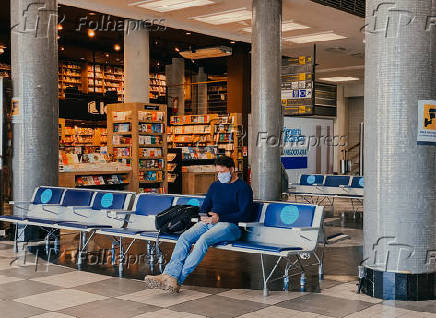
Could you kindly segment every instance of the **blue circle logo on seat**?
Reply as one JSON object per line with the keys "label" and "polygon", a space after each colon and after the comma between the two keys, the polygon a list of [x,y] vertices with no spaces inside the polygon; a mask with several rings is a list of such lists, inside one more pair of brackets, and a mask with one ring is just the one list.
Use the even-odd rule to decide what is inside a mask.
{"label": "blue circle logo on seat", "polygon": [[101,198],[101,202],[100,202],[102,207],[104,208],[108,208],[112,206],[113,202],[113,194],[111,193],[105,193]]}
{"label": "blue circle logo on seat", "polygon": [[191,199],[186,203],[189,205],[196,206],[200,206],[200,201],[197,199]]}
{"label": "blue circle logo on seat", "polygon": [[312,184],[315,183],[316,179],[315,176],[311,175],[309,176],[308,176],[306,181],[307,181],[308,184]]}
{"label": "blue circle logo on seat", "polygon": [[41,195],[40,199],[42,204],[47,204],[51,199],[53,194],[51,189],[45,189],[41,194]]}
{"label": "blue circle logo on seat", "polygon": [[359,181],[359,185],[362,187],[364,187],[364,178],[360,178]]}
{"label": "blue circle logo on seat", "polygon": [[280,213],[280,218],[281,222],[287,225],[290,225],[294,223],[299,217],[299,211],[298,207],[294,206],[287,206],[283,208]]}

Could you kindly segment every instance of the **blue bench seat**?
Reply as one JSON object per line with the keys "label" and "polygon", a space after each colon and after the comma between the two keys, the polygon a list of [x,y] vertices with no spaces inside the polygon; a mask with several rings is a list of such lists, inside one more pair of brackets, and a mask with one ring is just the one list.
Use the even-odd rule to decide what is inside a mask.
{"label": "blue bench seat", "polygon": [[104,229],[102,234],[109,233],[117,234],[132,235],[136,235],[140,234],[144,232],[144,230],[133,229],[125,228],[107,228],[109,229]]}
{"label": "blue bench seat", "polygon": [[285,246],[281,245],[260,243],[248,241],[237,241],[232,243],[232,246],[235,247],[254,250],[261,251],[274,252],[279,253],[285,251],[295,251],[302,250],[302,248],[298,247],[293,247]]}
{"label": "blue bench seat", "polygon": [[111,228],[111,226],[110,225],[96,224],[74,223],[76,222],[61,222],[57,224],[61,225],[59,226],[75,229],[79,229],[83,230],[101,228]]}

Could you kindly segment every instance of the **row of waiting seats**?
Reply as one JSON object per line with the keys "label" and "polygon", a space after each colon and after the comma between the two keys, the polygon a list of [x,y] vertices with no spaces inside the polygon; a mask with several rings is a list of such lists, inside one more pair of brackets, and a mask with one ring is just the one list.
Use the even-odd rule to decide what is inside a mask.
{"label": "row of waiting seats", "polygon": [[290,193],[303,194],[316,194],[327,195],[350,196],[363,196],[364,186],[364,177],[360,176],[336,175],[306,174],[302,174],[299,179],[299,183],[294,183],[290,184]]}
{"label": "row of waiting seats", "polygon": [[[97,234],[113,237],[113,258],[115,245],[119,247],[120,267],[120,275],[123,269],[123,259],[135,241],[147,241],[147,251],[156,251],[149,257],[158,257],[160,265],[164,263],[163,255],[159,249],[159,242],[176,242],[179,236],[159,233],[155,229],[155,216],[160,212],[174,205],[188,205],[201,206],[205,197],[199,196],[152,194],[138,194],[127,192],[80,189],[41,186],[35,189],[31,202],[14,202],[17,211],[23,211],[22,215],[1,216],[0,220],[17,224],[16,240],[18,236],[18,227],[22,229],[28,226],[37,226],[47,230],[48,239],[58,229],[80,231],[78,264],[80,268],[82,258],[91,239]],[[240,240],[233,242],[220,242],[215,248],[246,253],[259,254],[261,258],[264,277],[264,294],[268,294],[268,282],[281,260],[286,260],[285,273],[287,277],[290,269],[298,265],[302,270],[302,282],[305,274],[301,260],[312,256],[316,258],[320,274],[322,278],[322,258],[316,250],[318,243],[324,240],[322,230],[323,207],[306,204],[297,204],[286,202],[274,202],[254,201],[252,222],[238,224],[244,231]],[[277,263],[268,276],[264,272],[263,255],[271,255],[278,258]],[[132,239],[128,247],[123,244],[124,238]],[[293,256],[297,260],[290,260]]]}

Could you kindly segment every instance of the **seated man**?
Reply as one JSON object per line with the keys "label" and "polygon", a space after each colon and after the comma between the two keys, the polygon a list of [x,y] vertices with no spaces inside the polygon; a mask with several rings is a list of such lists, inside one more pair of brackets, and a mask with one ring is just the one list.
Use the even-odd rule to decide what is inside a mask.
{"label": "seated man", "polygon": [[[200,211],[208,216],[201,216],[201,221],[196,224],[191,228],[183,233],[179,238],[174,249],[170,262],[167,264],[163,274],[158,276],[146,276],[145,280],[147,288],[158,288],[168,290],[173,293],[179,291],[181,285],[189,274],[193,272],[196,267],[203,259],[209,247],[221,242],[235,241],[239,239],[241,235],[241,231],[237,224],[239,222],[247,222],[252,221],[253,192],[249,185],[238,177],[235,171],[235,165],[233,159],[225,156],[221,156],[216,161],[216,169],[218,173],[218,180],[210,185],[207,194]],[[195,243],[191,253],[191,246]]]}

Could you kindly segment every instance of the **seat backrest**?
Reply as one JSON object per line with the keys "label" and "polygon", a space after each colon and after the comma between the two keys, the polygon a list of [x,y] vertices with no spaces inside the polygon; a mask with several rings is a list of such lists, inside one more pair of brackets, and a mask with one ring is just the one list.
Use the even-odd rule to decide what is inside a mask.
{"label": "seat backrest", "polygon": [[308,185],[308,186],[316,184],[318,185],[322,185],[324,182],[324,175],[314,174],[315,175],[303,174],[300,177],[300,185]]}
{"label": "seat backrest", "polygon": [[62,202],[62,206],[90,206],[93,196],[95,192],[94,191],[86,190],[66,189]]}
{"label": "seat backrest", "polygon": [[174,202],[175,205],[188,205],[197,206],[201,207],[205,198],[206,197],[192,196],[178,196],[174,197],[176,198]]}
{"label": "seat backrest", "polygon": [[36,205],[45,204],[60,204],[60,203],[62,199],[62,195],[64,194],[65,188],[49,187],[42,186],[37,188],[35,193],[33,197],[32,204]]}
{"label": "seat backrest", "polygon": [[351,183],[351,188],[364,188],[364,177],[360,176],[354,176]]}
{"label": "seat backrest", "polygon": [[284,203],[270,203],[266,208],[264,222],[264,227],[290,228],[301,227],[311,227],[313,220],[316,206],[310,205],[304,205]]}
{"label": "seat backrest", "polygon": [[[302,250],[311,251],[315,248],[319,238],[323,214],[323,206],[278,202],[264,202],[264,206],[260,221],[262,225],[250,228],[250,231],[245,232],[241,240],[249,241],[258,243],[302,248]],[[303,232],[300,228],[305,228]]]}
{"label": "seat backrest", "polygon": [[349,185],[350,180],[350,176],[330,175],[325,177],[325,180],[323,185],[327,187],[334,187],[345,186]]}
{"label": "seat backrest", "polygon": [[150,194],[141,194],[137,196],[137,198],[134,207],[135,214],[142,215],[156,215],[160,212],[171,207],[175,196],[168,195]]}
{"label": "seat backrest", "polygon": [[93,210],[100,210],[109,209],[113,210],[116,209],[118,210],[123,209],[127,209],[133,194],[134,193],[122,192],[108,192],[97,192],[93,200],[92,207]]}
{"label": "seat backrest", "polygon": [[253,204],[253,222],[259,222],[261,218],[264,206],[264,203],[260,201],[254,201]]}

